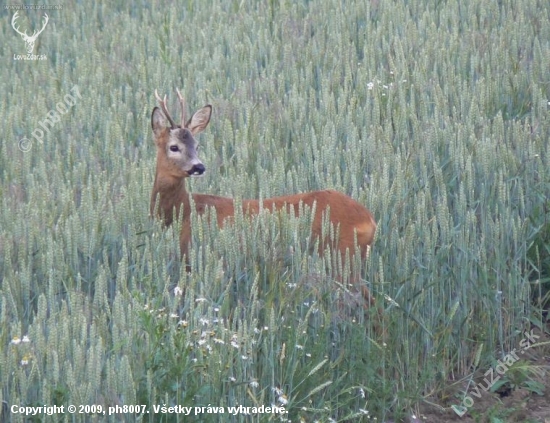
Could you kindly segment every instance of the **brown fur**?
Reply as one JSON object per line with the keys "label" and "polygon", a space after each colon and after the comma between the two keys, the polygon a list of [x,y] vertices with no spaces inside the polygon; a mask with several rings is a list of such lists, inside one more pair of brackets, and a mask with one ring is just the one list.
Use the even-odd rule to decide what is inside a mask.
{"label": "brown fur", "polygon": [[[181,254],[187,256],[191,238],[190,200],[185,185],[185,180],[197,165],[202,166],[199,175],[205,169],[196,155],[196,142],[193,137],[207,127],[210,118],[211,106],[206,106],[194,114],[187,123],[183,123],[184,118],[182,113],[182,125],[176,126],[170,117],[171,128],[167,127],[159,108],[153,110],[152,123],[157,151],[157,163],[155,180],[151,200],[150,210],[153,215],[157,197],[159,202],[159,214],[167,226],[172,223],[175,211],[178,217],[183,205],[183,225],[180,238]],[[344,258],[347,251],[352,258],[355,251],[355,238],[363,259],[367,257],[369,248],[373,241],[377,225],[369,210],[348,196],[333,190],[317,191],[271,198],[263,200],[263,209],[280,210],[286,207],[286,211],[298,214],[300,201],[311,208],[316,204],[311,233],[317,238],[321,238],[323,213],[328,209],[331,223],[339,230],[339,238],[334,248],[338,249]],[[235,211],[234,199],[204,194],[192,194],[196,213],[203,214],[208,207],[214,207],[220,227],[233,218]],[[252,199],[242,201],[243,213],[253,215],[259,212],[260,204],[258,200]],[[319,243],[320,255],[325,250],[328,240],[323,240]],[[170,149],[175,145],[182,150],[181,154]],[[363,291],[366,298],[371,299],[365,287]],[[164,116],[167,112],[164,100],[163,109]],[[183,99],[179,96],[183,108]]]}

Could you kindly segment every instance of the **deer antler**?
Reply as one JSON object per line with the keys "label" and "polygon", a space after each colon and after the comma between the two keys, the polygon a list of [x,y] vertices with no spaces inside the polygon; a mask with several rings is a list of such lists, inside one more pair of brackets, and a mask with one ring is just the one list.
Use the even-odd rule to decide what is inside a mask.
{"label": "deer antler", "polygon": [[179,89],[176,88],[177,93],[181,108],[181,127],[183,128],[185,127],[186,115],[185,117],[186,111],[186,106],[185,101],[180,92]]}
{"label": "deer antler", "polygon": [[49,16],[45,13],[43,27],[38,31],[34,31],[32,36],[28,36],[26,32],[22,33],[19,29],[20,28],[15,26],[15,22],[18,17],[18,12],[16,11],[12,19],[12,26],[17,33],[18,33],[26,39],[36,39],[39,34],[44,30],[49,20]]}
{"label": "deer antler", "polygon": [[34,30],[33,37],[37,37],[45,28],[49,20],[49,18],[47,14],[45,13],[44,19],[44,23],[43,26],[40,31],[37,32],[35,31]]}
{"label": "deer antler", "polygon": [[172,129],[176,128],[177,125],[175,123],[169,113],[167,109],[166,100],[166,94],[162,100],[158,94],[157,90],[155,90],[155,96],[160,105],[163,112],[168,120],[170,124]]}
{"label": "deer antler", "polygon": [[14,30],[22,36],[24,37],[28,37],[28,35],[26,34],[26,30],[23,34],[20,30],[19,32],[19,28],[15,26],[15,22],[18,17],[18,11],[16,11],[12,19],[12,26]]}

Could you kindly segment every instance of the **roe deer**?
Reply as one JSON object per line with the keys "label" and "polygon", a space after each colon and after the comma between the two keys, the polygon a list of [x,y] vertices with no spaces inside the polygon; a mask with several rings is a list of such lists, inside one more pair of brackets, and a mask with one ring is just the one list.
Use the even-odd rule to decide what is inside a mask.
{"label": "roe deer", "polygon": [[[185,103],[178,89],[176,90],[181,108],[181,122],[178,126],[169,114],[166,103],[166,96],[162,100],[155,90],[155,95],[161,107],[153,109],[151,120],[157,153],[156,175],[150,203],[150,213],[154,215],[157,199],[159,203],[158,213],[166,225],[170,225],[183,207],[182,228],[180,238],[180,243],[182,256],[187,256],[191,238],[190,199],[186,189],[185,178],[199,176],[205,172],[205,167],[197,156],[197,142],[194,137],[205,129],[210,121],[213,106],[207,105],[195,112],[186,123],[185,116]],[[333,190],[323,190],[264,199],[262,203],[263,208],[273,211],[284,209],[295,214],[299,213],[301,203],[311,208],[316,205],[311,228],[314,238],[321,238],[323,213],[329,208],[329,219],[336,229],[339,237],[335,246],[345,259],[347,251],[353,258],[356,240],[362,259],[366,258],[376,230],[376,223],[369,210],[348,196]],[[235,211],[234,199],[230,198],[201,194],[192,194],[196,213],[203,214],[209,206],[215,208],[219,227],[222,227],[228,218],[233,218]],[[243,200],[241,207],[245,215],[258,214],[260,207],[260,200]],[[319,239],[319,253],[322,254],[329,240]],[[371,298],[367,288],[363,287],[363,296],[370,302]]]}

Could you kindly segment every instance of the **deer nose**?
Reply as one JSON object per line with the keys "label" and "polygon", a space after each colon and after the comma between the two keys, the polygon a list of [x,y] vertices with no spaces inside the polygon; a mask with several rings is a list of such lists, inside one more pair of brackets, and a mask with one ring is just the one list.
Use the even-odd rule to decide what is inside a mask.
{"label": "deer nose", "polygon": [[193,176],[198,176],[202,175],[205,171],[205,166],[201,163],[199,164],[197,164],[193,165],[193,166],[188,173]]}

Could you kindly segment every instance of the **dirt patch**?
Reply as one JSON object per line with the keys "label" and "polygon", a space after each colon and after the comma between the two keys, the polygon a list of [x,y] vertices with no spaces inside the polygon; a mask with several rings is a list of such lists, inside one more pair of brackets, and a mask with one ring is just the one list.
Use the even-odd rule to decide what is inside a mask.
{"label": "dirt patch", "polygon": [[[475,379],[480,390],[476,391],[470,387],[468,395],[474,403],[464,399],[459,393],[446,404],[442,404],[435,399],[432,403],[440,405],[423,404],[416,420],[412,420],[411,423],[459,423],[482,423],[505,422],[516,423],[520,422],[533,423],[537,422],[550,423],[550,335],[534,331],[539,337],[531,347],[523,353],[517,354],[519,358],[501,378],[506,383],[493,386],[498,389],[490,389],[486,391],[482,388],[487,386],[482,373]],[[465,384],[462,388],[462,394],[468,388]],[[453,409],[453,403],[457,406]],[[463,412],[462,417],[458,414]],[[462,406],[459,406],[462,399]]]}

